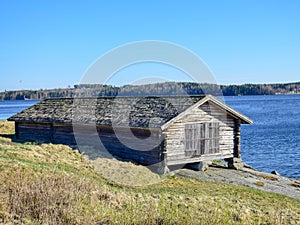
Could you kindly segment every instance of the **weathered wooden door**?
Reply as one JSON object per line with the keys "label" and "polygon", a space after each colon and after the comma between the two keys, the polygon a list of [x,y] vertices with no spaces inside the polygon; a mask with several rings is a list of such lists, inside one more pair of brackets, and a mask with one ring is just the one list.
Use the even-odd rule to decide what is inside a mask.
{"label": "weathered wooden door", "polygon": [[185,155],[193,157],[200,156],[204,154],[214,154],[219,152],[219,123],[217,122],[208,122],[206,123],[201,123],[185,124]]}

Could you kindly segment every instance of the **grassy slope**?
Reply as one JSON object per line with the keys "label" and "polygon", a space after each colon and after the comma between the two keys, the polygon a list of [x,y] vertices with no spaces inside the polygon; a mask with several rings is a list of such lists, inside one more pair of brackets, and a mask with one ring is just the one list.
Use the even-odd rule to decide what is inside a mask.
{"label": "grassy slope", "polygon": [[[165,178],[161,183],[137,188],[113,184],[100,176],[90,163],[82,155],[66,146],[60,145],[27,143],[23,144],[13,143],[10,138],[1,135],[0,142],[0,223],[6,224],[16,222],[27,224],[155,224],[300,224],[300,202],[291,198],[240,186],[197,181],[170,176]],[[13,134],[13,124],[8,122],[0,121],[0,134]],[[142,175],[145,177],[154,175],[145,170]],[[131,169],[136,169],[133,164]]]}

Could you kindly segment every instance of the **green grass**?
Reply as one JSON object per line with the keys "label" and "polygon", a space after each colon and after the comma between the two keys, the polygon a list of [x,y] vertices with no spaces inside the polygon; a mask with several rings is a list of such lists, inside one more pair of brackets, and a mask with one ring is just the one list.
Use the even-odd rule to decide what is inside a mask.
{"label": "green grass", "polygon": [[[13,143],[6,135],[13,134],[13,123],[0,121],[0,134],[7,134],[0,139],[0,224],[11,224],[15,222],[19,224],[225,224],[300,224],[300,202],[288,197],[242,186],[199,181],[172,176],[162,177],[161,182],[139,187],[127,185],[123,185],[102,176],[106,166],[96,167],[82,155],[68,147],[61,145],[28,143],[24,144]],[[110,168],[116,170],[118,165],[127,170],[129,175],[138,170],[140,176],[153,179],[156,175],[135,165],[105,160],[100,163],[110,163]]]}

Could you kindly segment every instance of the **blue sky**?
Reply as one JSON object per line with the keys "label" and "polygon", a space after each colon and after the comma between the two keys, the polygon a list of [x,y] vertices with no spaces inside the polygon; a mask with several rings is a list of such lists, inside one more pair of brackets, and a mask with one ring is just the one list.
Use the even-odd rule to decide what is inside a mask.
{"label": "blue sky", "polygon": [[[99,57],[115,47],[131,42],[146,40],[160,40],[176,43],[196,53],[209,67],[213,72],[218,83],[225,84],[291,82],[300,80],[300,1],[241,1],[201,1],[197,0],[177,1],[172,0],[160,1],[153,0],[149,1],[113,1],[9,1],[1,0],[0,5],[0,74],[1,78],[0,91],[22,89],[34,89],[72,86],[80,81],[88,67]],[[111,83],[117,85],[129,83],[138,78],[132,70],[132,77],[121,72],[118,79],[113,79]],[[162,69],[169,80],[187,80],[175,71]],[[160,75],[160,69],[154,70],[156,75]]]}

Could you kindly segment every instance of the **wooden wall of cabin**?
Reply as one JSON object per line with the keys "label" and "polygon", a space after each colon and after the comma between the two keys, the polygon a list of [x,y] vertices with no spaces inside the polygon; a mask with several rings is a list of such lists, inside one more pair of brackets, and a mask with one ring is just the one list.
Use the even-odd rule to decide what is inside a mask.
{"label": "wooden wall of cabin", "polygon": [[73,127],[72,124],[68,124],[54,123],[53,125],[52,123],[52,128],[51,143],[58,144],[63,144],[73,146],[77,145],[76,144],[76,142],[73,131]]}
{"label": "wooden wall of cabin", "polygon": [[51,137],[52,133],[51,128],[52,125],[49,123],[43,123],[23,122],[15,122],[15,128],[16,136],[18,139],[34,141],[45,142],[51,142]]}
{"label": "wooden wall of cabin", "polygon": [[[107,127],[79,125],[74,129],[72,124],[48,123],[16,122],[15,126],[17,138],[25,140],[35,141],[48,143],[63,144],[73,146],[71,147],[78,145],[80,151],[84,152],[91,158],[101,157],[109,155],[117,156],[121,158],[135,162],[144,165],[150,165],[159,164],[162,158],[161,149],[160,144],[162,140],[158,129],[149,130],[147,129],[131,129],[133,137],[128,135],[129,131],[122,128],[116,129],[118,128]],[[154,148],[149,149],[149,141],[153,144]],[[125,144],[120,141],[121,140],[126,142]],[[76,139],[74,135],[74,131],[76,135]]]}
{"label": "wooden wall of cabin", "polygon": [[[187,112],[185,116],[170,125],[163,133],[165,137],[165,144],[164,148],[167,153],[167,165],[183,164],[197,162],[205,160],[209,160],[233,157],[234,149],[234,125],[235,123],[234,118],[228,116],[228,114],[212,103],[205,103],[199,107]],[[203,123],[213,123],[215,122],[219,124],[219,153],[210,154],[206,154],[199,156],[187,156],[185,149],[185,130],[186,124]]]}
{"label": "wooden wall of cabin", "polygon": [[71,145],[75,145],[76,143],[73,133],[72,125],[65,125],[49,123],[26,122],[15,122],[15,130],[17,138],[20,139],[35,141],[47,143],[51,143]]}
{"label": "wooden wall of cabin", "polygon": [[[96,131],[95,127],[85,126],[77,126],[75,130],[77,139],[77,143],[81,146],[96,146],[99,154],[107,154],[119,157],[123,159],[129,160],[144,165],[151,165],[160,163],[162,155],[161,156],[160,135],[159,130],[152,130],[151,132],[147,129],[132,129],[130,130],[122,128],[117,128],[98,126]],[[153,146],[153,148],[149,148],[149,146]]]}

